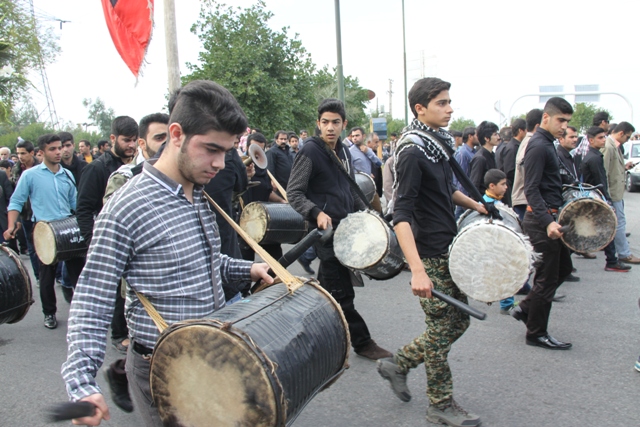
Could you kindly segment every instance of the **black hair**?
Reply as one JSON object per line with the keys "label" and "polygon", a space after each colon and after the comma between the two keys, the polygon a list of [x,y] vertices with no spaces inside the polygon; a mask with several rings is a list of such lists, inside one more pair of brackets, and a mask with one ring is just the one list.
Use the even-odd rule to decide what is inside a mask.
{"label": "black hair", "polygon": [[85,139],[83,139],[79,141],[79,143],[82,142],[87,146],[88,146],[90,149],[92,145],[91,142]]}
{"label": "black hair", "polygon": [[327,98],[322,101],[318,107],[318,121],[325,112],[335,113],[341,115],[342,121],[346,121],[346,113],[344,105],[340,100],[333,98]]}
{"label": "black hair", "polygon": [[44,151],[47,145],[52,143],[54,142],[61,141],[61,139],[59,135],[49,133],[51,134],[45,134],[39,137],[37,141],[38,147],[39,149]]}
{"label": "black hair", "polygon": [[148,131],[149,125],[152,123],[161,123],[167,125],[169,121],[169,115],[165,113],[154,113],[143,117],[140,121],[138,128],[138,134],[140,138],[146,139]]}
{"label": "black hair", "polygon": [[300,139],[298,135],[294,132],[289,132],[287,136],[287,140],[291,140],[290,139],[295,137],[296,139]]}
{"label": "black hair", "polygon": [[31,141],[25,140],[21,141],[16,144],[16,149],[19,148],[24,148],[28,153],[32,153],[34,150],[34,145]]}
{"label": "black hair", "polygon": [[592,126],[587,129],[586,133],[589,138],[595,138],[598,134],[603,133],[605,133],[605,131],[601,128],[598,126]]}
{"label": "black hair", "polygon": [[171,97],[169,104],[170,117],[169,124],[179,123],[188,141],[191,136],[205,134],[211,131],[227,132],[232,135],[240,135],[246,130],[248,123],[244,112],[234,97],[226,88],[212,81],[200,80],[194,80],[176,91]]}
{"label": "black hair", "polygon": [[477,132],[478,140],[483,147],[487,142],[485,139],[486,138],[490,139],[492,135],[498,131],[499,129],[497,125],[491,122],[483,121],[477,128]]}
{"label": "black hair", "polygon": [[1,160],[0,163],[0,168],[7,168],[11,169],[12,167],[10,162],[8,161],[10,160]]}
{"label": "black hair", "polygon": [[[462,132],[455,130],[454,130],[450,132],[453,137],[455,138],[462,137]],[[393,137],[393,134],[392,135]]]}
{"label": "black hair", "polygon": [[398,136],[396,132],[393,132],[389,135],[392,136],[397,137]]}
{"label": "black hair", "polygon": [[463,136],[463,143],[466,143],[468,140],[470,136],[474,136],[476,133],[476,128],[472,126],[467,126],[463,131],[462,138]]}
{"label": "black hair", "polygon": [[111,134],[117,138],[119,136],[134,137],[138,137],[138,125],[136,121],[132,118],[128,116],[119,116],[114,119],[111,126]]}
{"label": "black hair", "polygon": [[257,128],[253,128],[253,129],[255,132],[256,133],[261,133],[261,134],[263,133],[261,129],[256,127]]}
{"label": "black hair", "polygon": [[610,119],[609,113],[605,111],[599,111],[594,115],[593,120],[592,122],[593,126],[598,126],[600,125],[602,121],[604,121],[608,123]]}
{"label": "black hair", "polygon": [[308,131],[306,129],[302,129],[298,132],[300,133],[298,134],[307,133],[308,136]]}
{"label": "black hair", "polygon": [[277,140],[280,134],[285,134],[285,137],[286,135],[288,140],[288,133],[286,131],[282,130],[277,130],[274,136],[274,141]]}
{"label": "black hair", "polygon": [[635,127],[631,124],[628,122],[623,121],[616,125],[612,133],[616,133],[623,132],[624,134],[631,133],[635,132]]}
{"label": "black hair", "polygon": [[502,141],[507,142],[511,140],[513,136],[513,134],[512,127],[508,126],[507,126],[500,129],[499,134]]}
{"label": "black hair", "polygon": [[[567,130],[570,129],[575,132],[577,133],[578,132],[576,127],[572,126],[567,126]],[[566,137],[566,133],[565,131],[565,135]]]}
{"label": "black hair", "polygon": [[72,133],[62,131],[58,133],[58,134],[62,143],[63,144],[68,141],[74,142],[74,139]]}
{"label": "black hair", "polygon": [[518,118],[513,121],[511,125],[512,133],[513,137],[514,136],[518,134],[520,130],[526,131],[527,129],[527,124],[525,120],[521,118]]}
{"label": "black hair", "polygon": [[357,126],[350,129],[349,134],[352,134],[354,131],[358,131],[359,130],[364,137],[366,134],[365,129],[359,126]]}
{"label": "black hair", "polygon": [[106,140],[100,140],[99,142],[98,140],[97,147],[98,149],[102,149],[105,145],[109,144],[110,142]]}
{"label": "black hair", "polygon": [[413,86],[409,92],[408,97],[409,105],[414,116],[417,117],[417,112],[414,105],[419,104],[427,108],[430,101],[443,91],[450,89],[451,84],[438,78],[430,77],[418,80]]}
{"label": "black hair", "polygon": [[492,184],[496,185],[502,180],[507,178],[506,174],[501,170],[499,169],[489,169],[486,173],[484,177],[484,185],[488,188],[490,184]]}
{"label": "black hair", "polygon": [[526,120],[526,128],[527,132],[534,132],[536,125],[540,125],[542,121],[543,113],[542,109],[531,109],[526,115],[525,122]]}
{"label": "black hair", "polygon": [[573,109],[570,103],[563,98],[559,97],[551,97],[546,103],[544,108],[544,112],[550,116],[561,114],[573,114]]}
{"label": "black hair", "polygon": [[255,140],[257,142],[267,144],[267,140],[265,136],[261,133],[256,132],[247,136],[247,140],[246,141],[247,147],[249,146],[251,142]]}

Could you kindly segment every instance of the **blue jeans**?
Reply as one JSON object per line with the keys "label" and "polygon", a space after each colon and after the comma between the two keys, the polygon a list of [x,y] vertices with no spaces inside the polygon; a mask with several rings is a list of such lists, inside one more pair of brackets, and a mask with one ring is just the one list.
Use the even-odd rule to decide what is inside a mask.
{"label": "blue jeans", "polygon": [[521,222],[524,220],[524,216],[526,211],[526,205],[516,205],[518,206],[513,206],[513,210],[515,211],[519,218]]}
{"label": "blue jeans", "polygon": [[500,308],[503,309],[508,309],[512,307],[515,301],[515,299],[513,296],[504,299],[500,301]]}
{"label": "blue jeans", "polygon": [[628,241],[625,234],[626,232],[626,219],[624,211],[624,202],[625,201],[621,200],[617,202],[612,202],[613,207],[615,211],[618,223],[617,225],[615,239],[614,237],[615,247],[619,258],[626,258],[632,255],[631,254]]}

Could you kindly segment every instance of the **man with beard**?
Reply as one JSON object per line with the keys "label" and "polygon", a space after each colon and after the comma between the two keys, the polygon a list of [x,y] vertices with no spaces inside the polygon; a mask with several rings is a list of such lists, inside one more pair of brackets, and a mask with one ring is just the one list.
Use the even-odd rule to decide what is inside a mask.
{"label": "man with beard", "polygon": [[275,144],[265,153],[268,160],[268,164],[267,168],[279,184],[286,190],[290,175],[293,161],[288,143],[288,134],[283,130],[278,130],[275,135]]}
{"label": "man with beard", "polygon": [[91,163],[93,160],[93,156],[91,150],[91,145],[90,141],[86,140],[80,140],[78,146],[79,150],[78,157],[85,160],[86,163]]}
{"label": "man with beard", "polygon": [[79,184],[81,175],[84,168],[87,164],[84,160],[82,160],[75,155],[75,147],[72,133],[67,132],[59,132],[62,144],[62,150],[61,165],[72,173],[76,182],[76,186]]}
{"label": "man with beard", "polygon": [[139,124],[138,154],[135,163],[139,164],[148,159],[153,158],[167,138],[169,115],[162,113],[156,113],[145,116],[141,119]]}
{"label": "man with beard", "polygon": [[[112,124],[112,133],[110,137],[113,149],[107,150],[97,159],[85,167],[82,180],[78,189],[78,197],[77,216],[79,228],[86,242],[90,244],[93,233],[94,219],[102,209],[109,176],[116,171],[123,165],[132,162],[136,152],[135,146],[138,139],[138,125],[133,118],[125,116],[115,118]],[[112,341],[115,348],[122,352],[126,351],[128,343],[128,334],[126,322],[124,316],[124,299],[121,295],[119,286],[117,295],[116,304],[112,325]]]}

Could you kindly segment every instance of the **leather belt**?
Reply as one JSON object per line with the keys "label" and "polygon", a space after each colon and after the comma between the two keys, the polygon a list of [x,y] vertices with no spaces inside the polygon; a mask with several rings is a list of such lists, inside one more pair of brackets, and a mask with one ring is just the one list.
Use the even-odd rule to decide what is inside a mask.
{"label": "leather belt", "polygon": [[133,344],[133,350],[137,353],[141,355],[141,356],[150,357],[153,352],[153,350],[138,343],[134,341]]}
{"label": "leather belt", "polygon": [[[558,209],[552,208],[550,208],[546,211],[550,214],[556,214],[558,213]],[[527,205],[526,210],[528,212],[533,212],[533,211],[530,205]]]}

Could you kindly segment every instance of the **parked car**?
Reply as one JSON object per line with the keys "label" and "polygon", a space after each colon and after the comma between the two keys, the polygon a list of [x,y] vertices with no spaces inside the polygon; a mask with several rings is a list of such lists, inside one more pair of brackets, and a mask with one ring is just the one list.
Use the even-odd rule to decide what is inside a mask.
{"label": "parked car", "polygon": [[626,171],[625,178],[625,186],[627,191],[632,192],[640,190],[640,141],[636,140],[628,142],[628,149],[626,150],[625,159],[633,163],[634,165],[633,167]]}

